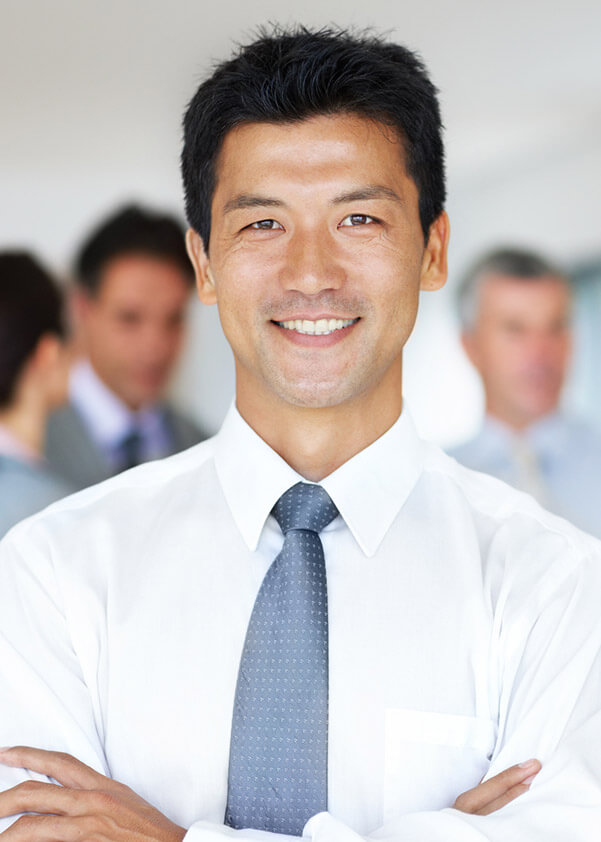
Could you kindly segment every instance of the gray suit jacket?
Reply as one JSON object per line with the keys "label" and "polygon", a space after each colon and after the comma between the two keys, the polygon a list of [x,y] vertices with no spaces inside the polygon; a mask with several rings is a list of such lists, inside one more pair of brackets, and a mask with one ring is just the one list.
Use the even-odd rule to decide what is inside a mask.
{"label": "gray suit jacket", "polygon": [[54,476],[43,466],[35,466],[8,456],[0,455],[0,538],[16,523],[75,490],[66,483]]}
{"label": "gray suit jacket", "polygon": [[[91,436],[81,417],[70,404],[52,413],[48,422],[46,433],[46,457],[51,469],[78,489],[94,484],[110,477],[114,472],[107,463],[103,454]],[[194,445],[207,437],[197,426],[167,405],[164,410],[171,441],[169,451],[162,455],[167,456]]]}

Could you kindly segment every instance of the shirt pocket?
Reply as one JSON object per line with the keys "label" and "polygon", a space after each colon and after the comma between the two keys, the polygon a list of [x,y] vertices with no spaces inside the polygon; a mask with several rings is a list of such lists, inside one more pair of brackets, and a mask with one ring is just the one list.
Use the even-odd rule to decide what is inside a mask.
{"label": "shirt pocket", "polygon": [[423,810],[438,810],[452,805],[459,794],[475,786],[487,772],[496,738],[496,726],[492,720],[460,715],[434,713],[401,709],[386,709],[385,721],[384,821],[388,822],[405,813]]}

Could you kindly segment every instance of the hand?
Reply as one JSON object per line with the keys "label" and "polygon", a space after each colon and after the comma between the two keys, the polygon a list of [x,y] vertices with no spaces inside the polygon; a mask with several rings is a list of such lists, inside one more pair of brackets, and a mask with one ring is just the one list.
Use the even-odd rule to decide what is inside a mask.
{"label": "hand", "polygon": [[521,764],[513,766],[462,794],[455,800],[454,808],[463,812],[478,815],[487,815],[503,807],[528,790],[534,778],[541,768],[541,763],[537,760],[533,759]]}
{"label": "hand", "polygon": [[14,747],[0,751],[0,763],[16,767],[23,767],[53,778],[62,785],[43,782],[26,781],[0,794],[0,817],[24,813],[41,814],[22,816],[2,834],[7,842],[68,842],[95,839],[104,842],[181,842],[187,831],[173,823],[129,788],[95,771],[68,754],[25,747]]}

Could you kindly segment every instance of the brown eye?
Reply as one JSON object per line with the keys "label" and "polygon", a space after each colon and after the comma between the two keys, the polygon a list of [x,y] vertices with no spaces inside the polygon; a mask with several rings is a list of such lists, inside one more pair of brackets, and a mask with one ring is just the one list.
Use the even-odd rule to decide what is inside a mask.
{"label": "brown eye", "polygon": [[360,226],[376,222],[375,218],[365,214],[350,214],[341,221],[340,227]]}
{"label": "brown eye", "polygon": [[272,219],[265,219],[253,223],[247,227],[257,230],[274,230],[283,228],[280,223]]}

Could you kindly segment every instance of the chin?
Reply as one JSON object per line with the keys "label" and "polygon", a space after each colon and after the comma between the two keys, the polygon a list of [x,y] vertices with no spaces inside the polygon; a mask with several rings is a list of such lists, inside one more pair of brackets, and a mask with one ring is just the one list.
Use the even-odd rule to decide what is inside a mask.
{"label": "chin", "polygon": [[138,410],[155,404],[161,399],[162,393],[155,389],[151,390],[146,389],[127,392],[120,395],[122,401],[130,408],[134,410]]}
{"label": "chin", "polygon": [[346,402],[354,396],[353,390],[341,389],[339,382],[335,384],[324,384],[292,385],[288,384],[283,388],[278,390],[279,396],[287,403],[294,406],[311,409],[330,408]]}

